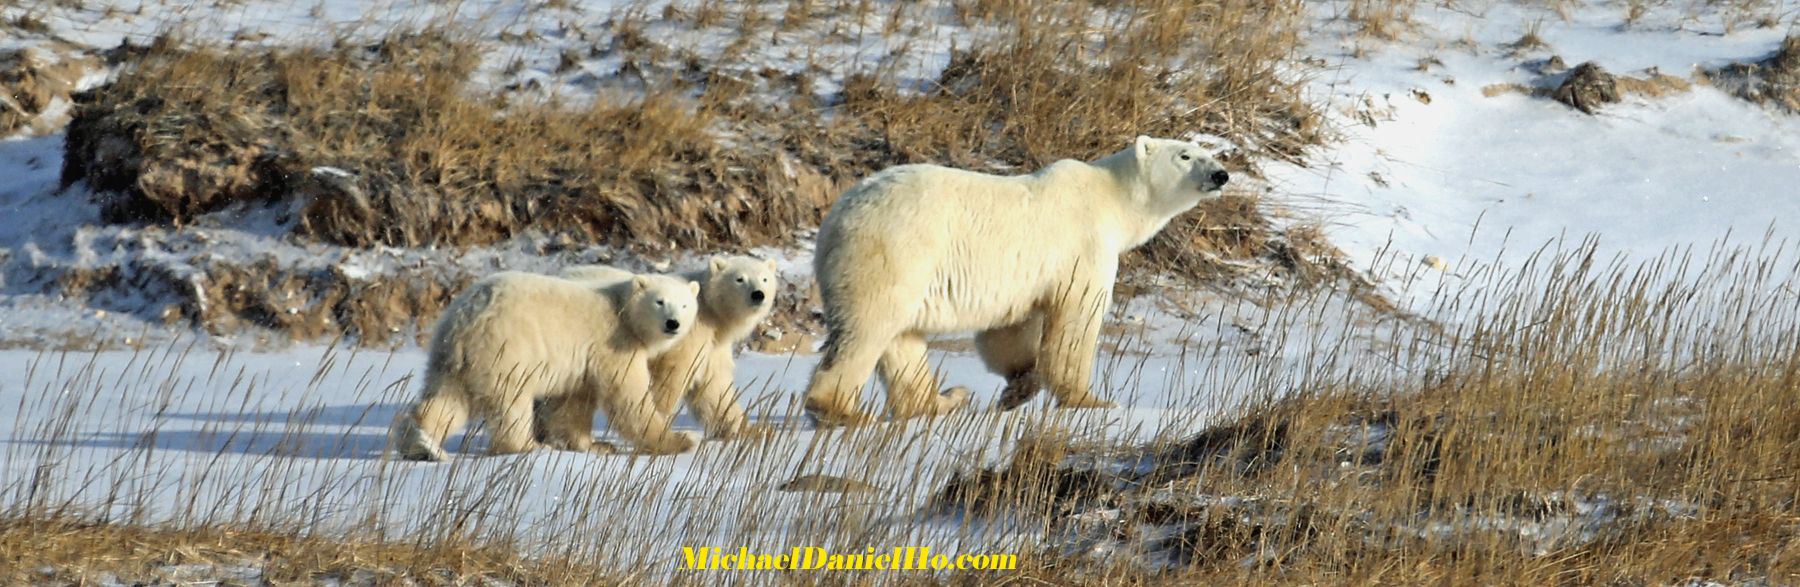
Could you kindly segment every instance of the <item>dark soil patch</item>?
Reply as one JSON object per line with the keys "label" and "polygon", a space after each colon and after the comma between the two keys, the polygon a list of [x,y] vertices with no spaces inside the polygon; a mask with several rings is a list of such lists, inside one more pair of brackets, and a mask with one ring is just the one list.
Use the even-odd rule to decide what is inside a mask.
{"label": "dark soil patch", "polygon": [[1552,98],[1567,105],[1590,115],[1595,114],[1602,105],[1619,102],[1620,96],[1615,78],[1594,62],[1584,62],[1571,71],[1566,78],[1552,93]]}
{"label": "dark soil patch", "polygon": [[1767,58],[1754,62],[1733,64],[1706,72],[1707,80],[1722,90],[1754,103],[1800,115],[1800,36],[1788,36],[1775,53]]}

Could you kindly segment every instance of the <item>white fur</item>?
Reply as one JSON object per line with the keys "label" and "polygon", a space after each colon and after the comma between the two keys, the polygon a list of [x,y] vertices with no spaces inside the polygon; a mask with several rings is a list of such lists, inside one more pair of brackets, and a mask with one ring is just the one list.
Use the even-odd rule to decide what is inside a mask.
{"label": "white fur", "polygon": [[[684,273],[680,277],[700,283],[699,310],[694,331],[651,361],[652,395],[658,411],[673,414],[684,397],[711,437],[728,438],[746,431],[747,417],[732,385],[735,362],[733,350],[768,315],[780,286],[774,263],[743,256],[718,256],[711,259],[705,269]],[[571,279],[605,282],[618,279],[630,273],[612,267],[588,265],[565,268],[559,275]],[[548,404],[543,407],[546,416],[562,407]]]}
{"label": "white fur", "polygon": [[1139,137],[1129,148],[1092,162],[1063,160],[1026,176],[997,176],[930,165],[909,165],[887,169],[857,183],[836,202],[820,229],[814,262],[831,334],[824,357],[810,384],[806,403],[809,413],[828,423],[862,423],[869,419],[855,407],[860,388],[877,365],[889,391],[888,411],[895,419],[944,412],[967,403],[967,391],[959,388],[942,395],[925,359],[925,334],[979,330],[994,348],[983,351],[991,368],[1011,377],[1031,377],[1038,367],[1062,406],[1110,406],[1087,390],[1101,317],[1108,304],[1120,254],[1149,241],[1175,216],[1220,193],[1214,178],[1224,168],[1202,148],[1189,142]]}
{"label": "white fur", "polygon": [[592,415],[597,406],[606,410],[611,427],[646,452],[662,454],[689,450],[697,438],[670,430],[670,415],[657,412],[649,396],[648,359],[684,339],[696,322],[698,284],[668,277],[644,276],[604,283],[585,283],[529,273],[505,272],[481,280],[459,294],[441,316],[432,339],[421,402],[395,422],[394,449],[408,459],[443,460],[442,441],[460,429],[471,416],[486,418],[492,433],[490,453],[524,452],[536,446],[531,429],[533,400],[562,397],[568,415],[552,423],[551,435],[564,449],[592,450]]}

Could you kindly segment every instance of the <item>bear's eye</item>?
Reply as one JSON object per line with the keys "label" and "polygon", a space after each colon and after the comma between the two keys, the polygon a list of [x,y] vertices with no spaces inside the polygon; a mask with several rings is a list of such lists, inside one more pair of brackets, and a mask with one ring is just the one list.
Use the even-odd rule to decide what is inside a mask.
{"label": "bear's eye", "polygon": [[656,301],[656,306],[661,307],[665,306],[665,301],[660,299]]}
{"label": "bear's eye", "polygon": [[744,283],[745,279],[741,276],[736,278],[737,283]]}
{"label": "bear's eye", "polygon": [[1183,153],[1179,155],[1180,160],[1184,161],[1188,161],[1191,159],[1189,154]]}

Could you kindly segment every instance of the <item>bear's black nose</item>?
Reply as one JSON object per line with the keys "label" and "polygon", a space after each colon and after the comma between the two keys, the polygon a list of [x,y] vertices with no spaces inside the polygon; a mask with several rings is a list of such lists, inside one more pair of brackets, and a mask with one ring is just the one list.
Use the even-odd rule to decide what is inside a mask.
{"label": "bear's black nose", "polygon": [[1229,181],[1230,175],[1225,171],[1221,170],[1213,173],[1210,178],[1216,187],[1221,187]]}
{"label": "bear's black nose", "polygon": [[680,329],[681,325],[680,321],[674,319],[670,319],[665,322],[665,332],[672,334],[678,332]]}
{"label": "bear's black nose", "polygon": [[762,290],[756,290],[750,293],[750,299],[753,304],[759,305],[763,303],[767,296]]}

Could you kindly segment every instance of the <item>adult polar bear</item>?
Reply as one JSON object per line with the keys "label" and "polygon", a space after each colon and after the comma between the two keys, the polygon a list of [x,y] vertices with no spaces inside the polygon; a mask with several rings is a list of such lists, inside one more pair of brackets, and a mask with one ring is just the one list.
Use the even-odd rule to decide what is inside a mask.
{"label": "adult polar bear", "polygon": [[1195,143],[1139,136],[1129,148],[1092,162],[1061,160],[1027,176],[997,176],[931,165],[904,165],[881,171],[852,186],[833,206],[818,232],[815,269],[830,333],[823,358],[813,374],[804,404],[808,414],[822,424],[862,424],[871,421],[857,406],[861,388],[876,367],[888,391],[888,413],[896,419],[947,412],[968,403],[968,390],[958,387],[941,394],[926,359],[926,334],[974,330],[984,364],[1009,379],[1003,406],[1014,407],[1036,393],[1040,376],[1063,407],[1108,407],[1114,404],[1094,396],[1089,388],[1097,337],[1110,299],[1120,255],[1150,240],[1175,216],[1218,194],[1230,177],[1217,160]]}

